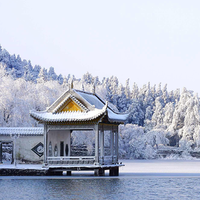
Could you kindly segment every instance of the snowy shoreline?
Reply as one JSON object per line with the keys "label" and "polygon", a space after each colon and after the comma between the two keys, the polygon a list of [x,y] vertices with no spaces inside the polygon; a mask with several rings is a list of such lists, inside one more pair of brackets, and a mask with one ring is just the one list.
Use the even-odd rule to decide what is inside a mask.
{"label": "snowy shoreline", "polygon": [[[119,161],[126,165],[122,167],[120,167],[120,171],[119,176],[120,178],[153,177],[186,177],[200,177],[200,160],[168,160],[164,159],[162,160],[121,160]],[[0,167],[0,171],[5,170],[11,170],[11,172],[15,170],[22,170],[30,172],[35,170],[38,174],[39,171],[44,171],[44,170],[41,165],[35,165],[19,164],[15,167],[14,165],[5,165],[1,164]],[[40,177],[47,178],[55,179],[58,178],[70,178],[96,178],[91,171],[87,172],[83,171],[73,171],[71,176],[57,176],[51,177],[53,176],[47,177],[49,176],[40,175]],[[9,175],[7,176],[4,174],[5,175],[1,175],[0,179],[5,179],[5,177],[10,177]],[[106,172],[106,176],[103,178],[109,178],[108,173],[109,172]],[[20,175],[22,179],[25,178],[22,173],[18,175]],[[24,175],[28,177],[30,177],[30,175],[25,173]],[[34,176],[33,173],[32,176]]]}
{"label": "snowy shoreline", "polygon": [[163,173],[176,173],[195,174],[199,174],[200,176],[200,160],[172,160],[163,159],[159,160],[122,160],[123,164],[125,164],[125,166],[120,168],[120,173],[158,173],[156,174]]}

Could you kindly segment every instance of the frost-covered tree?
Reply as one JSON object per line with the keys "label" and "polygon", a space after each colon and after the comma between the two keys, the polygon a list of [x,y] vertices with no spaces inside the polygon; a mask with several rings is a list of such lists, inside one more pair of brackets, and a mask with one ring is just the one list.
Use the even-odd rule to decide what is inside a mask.
{"label": "frost-covered tree", "polygon": [[172,125],[171,123],[170,129],[176,131],[174,130],[178,130],[181,129],[184,125],[185,113],[187,108],[186,103],[189,99],[190,97],[191,99],[191,93],[185,88],[184,87],[182,93],[180,97],[180,101],[177,102],[175,106],[175,110],[173,116]]}
{"label": "frost-covered tree", "polygon": [[117,106],[118,110],[121,112],[125,112],[127,109],[127,100],[125,92],[125,88],[120,84],[118,91]]}
{"label": "frost-covered tree", "polygon": [[180,136],[188,141],[194,141],[193,135],[194,137],[196,126],[197,128],[200,123],[199,108],[199,101],[197,96],[193,96],[187,100],[186,105],[186,109],[184,121],[184,126],[179,132],[179,134]]}
{"label": "frost-covered tree", "polygon": [[169,144],[169,140],[165,137],[166,133],[166,131],[162,129],[156,129],[152,130],[146,133],[146,136],[148,144],[157,149],[158,149],[159,144],[160,145],[164,145],[164,146],[168,144]]}
{"label": "frost-covered tree", "polygon": [[193,137],[195,144],[197,148],[200,148],[200,125],[197,125],[195,128]]}
{"label": "frost-covered tree", "polygon": [[119,153],[120,157],[125,158],[144,158],[145,145],[144,134],[143,128],[133,125],[128,124],[125,126],[120,126],[120,130],[119,149]]}
{"label": "frost-covered tree", "polygon": [[149,106],[146,108],[145,119],[144,123],[145,131],[146,132],[147,132],[153,129],[154,125],[152,121],[152,116],[153,112],[151,106]]}
{"label": "frost-covered tree", "polygon": [[83,75],[82,80],[83,83],[86,84],[93,84],[94,83],[94,79],[92,75],[88,72],[87,73]]}
{"label": "frost-covered tree", "polygon": [[104,81],[106,88],[107,91],[106,100],[110,102],[116,106],[117,105],[117,101],[118,95],[117,96],[118,86],[119,82],[117,77],[112,76],[110,79],[104,80]]}
{"label": "frost-covered tree", "polygon": [[125,92],[126,98],[129,99],[131,98],[130,88],[129,83],[129,79],[126,80]]}
{"label": "frost-covered tree", "polygon": [[154,113],[152,117],[152,123],[153,123],[155,127],[159,127],[163,125],[164,112],[163,109],[162,105],[160,101],[160,97],[157,97],[155,101],[155,109]]}
{"label": "frost-covered tree", "polygon": [[136,83],[134,83],[132,89],[131,95],[131,99],[137,100],[138,98],[139,91],[138,87]]}
{"label": "frost-covered tree", "polygon": [[39,75],[38,76],[37,83],[43,83],[47,81],[48,79],[48,74],[46,69],[44,68],[43,67],[40,71]]}
{"label": "frost-covered tree", "polygon": [[167,84],[164,85],[166,86],[164,86],[162,91],[163,97],[163,102],[164,104],[162,105],[165,105],[170,101],[169,96],[167,89]]}
{"label": "frost-covered tree", "polygon": [[48,72],[47,75],[47,79],[50,80],[57,80],[57,76],[55,72],[53,67],[50,67]]}
{"label": "frost-covered tree", "polygon": [[59,84],[62,85],[64,81],[63,76],[60,74],[57,78]]}
{"label": "frost-covered tree", "polygon": [[140,103],[136,100],[132,100],[132,104],[130,108],[132,108],[128,111],[130,111],[130,113],[127,123],[137,124],[137,125],[141,126],[145,125],[143,124],[144,122],[145,114],[142,109],[141,110]]}
{"label": "frost-covered tree", "polygon": [[26,81],[34,81],[33,76],[34,78],[33,72],[33,68],[30,61],[27,62],[29,63],[25,66],[24,67],[24,77]]}
{"label": "frost-covered tree", "polygon": [[152,108],[153,108],[154,102],[154,100],[150,86],[150,83],[147,84],[149,85],[145,85],[144,93],[144,97],[143,102],[145,109],[150,106]]}
{"label": "frost-covered tree", "polygon": [[172,102],[170,102],[166,104],[164,108],[164,112],[163,125],[167,127],[166,128],[170,126],[172,122],[174,110],[174,103]]}

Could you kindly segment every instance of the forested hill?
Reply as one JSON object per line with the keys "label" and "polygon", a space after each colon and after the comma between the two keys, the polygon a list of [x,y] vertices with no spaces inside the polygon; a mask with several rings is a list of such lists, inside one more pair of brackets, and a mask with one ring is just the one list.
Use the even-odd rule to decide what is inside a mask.
{"label": "forested hill", "polygon": [[42,68],[38,65],[32,66],[31,62],[24,59],[22,60],[19,55],[17,57],[14,53],[14,55],[10,55],[8,51],[4,49],[0,46],[0,62],[5,66],[6,70],[14,79],[19,78],[23,78],[27,81],[31,81],[36,83],[38,79],[42,77],[43,78],[47,81],[50,80],[56,80],[61,84],[63,84],[63,79],[62,75],[58,75],[54,72],[54,68],[52,67],[50,67],[48,71],[44,68]]}
{"label": "forested hill", "polygon": [[[34,109],[39,110],[43,110],[56,100],[67,88],[72,78],[74,81],[74,88],[91,92],[94,84],[95,84],[97,94],[114,105],[121,112],[132,111],[127,123],[135,126],[127,125],[127,129],[122,128],[121,144],[127,140],[128,144],[132,146],[132,151],[136,151],[134,146],[136,142],[131,144],[132,139],[139,142],[143,141],[143,150],[149,146],[156,147],[161,144],[165,145],[168,144],[172,146],[179,145],[188,149],[198,148],[200,143],[200,117],[199,113],[200,109],[199,99],[197,95],[185,88],[181,90],[167,91],[167,85],[161,86],[161,84],[156,85],[145,84],[142,88],[138,88],[137,84],[129,85],[129,80],[127,80],[125,85],[120,84],[117,77],[104,78],[100,80],[88,73],[84,74],[81,79],[77,79],[73,76],[64,77],[55,73],[53,67],[47,70],[37,65],[33,67],[30,61],[22,60],[19,56],[11,55],[0,47],[0,126],[38,126],[34,120],[29,117],[29,110]],[[128,150],[123,149],[122,154],[126,154]],[[125,143],[123,148],[125,148]]]}

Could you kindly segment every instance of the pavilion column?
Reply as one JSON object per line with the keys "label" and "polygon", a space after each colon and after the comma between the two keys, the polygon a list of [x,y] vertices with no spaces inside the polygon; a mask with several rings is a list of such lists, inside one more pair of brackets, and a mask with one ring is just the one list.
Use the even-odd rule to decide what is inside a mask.
{"label": "pavilion column", "polygon": [[104,132],[102,129],[100,132],[100,150],[101,148],[100,154],[101,164],[104,164]]}
{"label": "pavilion column", "polygon": [[95,125],[94,132],[95,130],[95,163],[98,164],[99,164],[99,134],[98,125]]}
{"label": "pavilion column", "polygon": [[47,126],[45,122],[44,127],[44,165],[47,165]]}
{"label": "pavilion column", "polygon": [[118,131],[115,131],[115,150],[116,162],[118,162]]}
{"label": "pavilion column", "polygon": [[111,142],[110,145],[111,155],[112,163],[114,163],[114,134],[113,130],[111,130],[110,135],[111,140],[109,141]]}

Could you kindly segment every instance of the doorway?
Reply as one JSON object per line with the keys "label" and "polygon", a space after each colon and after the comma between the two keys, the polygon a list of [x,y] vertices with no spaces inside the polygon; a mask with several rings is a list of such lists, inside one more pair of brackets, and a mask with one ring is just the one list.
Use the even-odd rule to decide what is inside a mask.
{"label": "doorway", "polygon": [[60,156],[64,156],[64,141],[61,141],[60,144]]}

